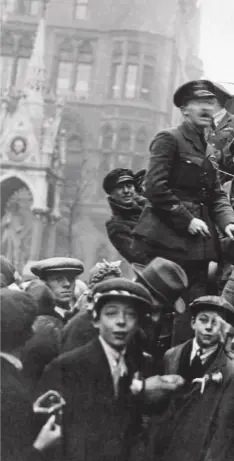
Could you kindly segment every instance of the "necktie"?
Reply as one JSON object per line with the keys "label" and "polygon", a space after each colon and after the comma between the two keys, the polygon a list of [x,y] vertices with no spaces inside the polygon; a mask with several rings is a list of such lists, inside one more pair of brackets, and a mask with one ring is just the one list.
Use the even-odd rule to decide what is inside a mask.
{"label": "necktie", "polygon": [[200,358],[202,353],[202,350],[199,348],[197,351],[196,355],[193,359],[190,368],[191,376],[191,380],[203,376],[203,366]]}
{"label": "necktie", "polygon": [[115,395],[117,397],[119,393],[119,384],[120,378],[127,375],[128,370],[126,365],[124,355],[122,354],[121,353],[119,357],[116,361],[116,365],[113,371],[113,380]]}

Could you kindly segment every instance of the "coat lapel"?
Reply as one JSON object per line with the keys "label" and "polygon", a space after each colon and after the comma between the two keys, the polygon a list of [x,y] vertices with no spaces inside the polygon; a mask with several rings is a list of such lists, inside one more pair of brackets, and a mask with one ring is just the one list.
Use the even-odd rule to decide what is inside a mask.
{"label": "coat lapel", "polygon": [[188,340],[188,341],[180,345],[173,348],[166,353],[164,361],[165,365],[165,371],[164,369],[165,374],[177,374],[179,369],[180,365],[181,356],[188,352],[188,354],[190,354],[192,345],[192,340]]}
{"label": "coat lapel", "polygon": [[202,143],[198,133],[189,123],[185,122],[179,127],[179,128],[184,138],[192,144],[193,148],[194,148],[204,156],[204,147]]}
{"label": "coat lapel", "polygon": [[94,377],[96,382],[97,390],[97,395],[103,399],[109,399],[114,400],[114,388],[113,381],[109,364],[106,355],[100,342],[98,338],[95,338],[90,345],[89,356],[89,361],[92,365],[94,372]]}

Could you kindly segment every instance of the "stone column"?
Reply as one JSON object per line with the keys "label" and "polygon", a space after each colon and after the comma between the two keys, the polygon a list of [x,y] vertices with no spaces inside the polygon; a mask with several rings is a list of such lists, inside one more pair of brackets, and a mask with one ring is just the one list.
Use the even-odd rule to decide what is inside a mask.
{"label": "stone column", "polygon": [[34,261],[40,259],[40,256],[42,247],[42,243],[44,228],[47,221],[47,214],[48,214],[47,210],[38,209],[34,209],[33,212],[33,217],[32,236],[32,240],[30,254],[30,260]]}

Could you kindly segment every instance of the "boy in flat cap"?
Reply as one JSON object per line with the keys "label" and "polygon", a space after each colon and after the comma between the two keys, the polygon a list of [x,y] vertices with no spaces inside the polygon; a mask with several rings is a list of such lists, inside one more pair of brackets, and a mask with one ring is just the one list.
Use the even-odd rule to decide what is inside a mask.
{"label": "boy in flat cap", "polygon": [[108,173],[103,182],[103,188],[108,196],[108,200],[112,213],[111,219],[106,222],[106,226],[109,239],[113,245],[118,251],[127,261],[132,262],[134,258],[131,247],[132,245],[132,231],[137,223],[142,212],[145,200],[136,194],[135,182],[135,178],[134,174],[131,170],[122,168],[117,168]]}
{"label": "boy in flat cap", "polygon": [[149,440],[148,455],[148,460],[167,461],[232,461],[234,454],[234,438],[233,434],[234,420],[234,355],[226,350],[222,341],[222,324],[224,320],[233,325],[234,321],[234,309],[225,299],[215,296],[205,296],[195,300],[191,305],[192,319],[192,327],[194,331],[194,339],[189,341],[166,352],[164,362],[164,373],[179,373],[185,380],[185,386],[178,391],[177,396],[172,396],[168,407],[161,418],[153,417]]}
{"label": "boy in flat cap", "polygon": [[[46,371],[42,383],[43,388],[51,388],[59,390],[62,394],[66,402],[63,424],[64,437],[62,447],[62,459],[72,461],[128,461],[133,441],[139,431],[140,423],[142,400],[141,396],[144,392],[144,384],[140,377],[131,356],[128,355],[127,346],[137,327],[144,319],[145,315],[151,311],[153,301],[147,289],[138,284],[123,278],[116,278],[107,280],[96,285],[93,292],[94,310],[94,323],[99,332],[99,336],[85,346],[62,355],[51,364]],[[155,377],[145,384],[152,397],[153,392],[160,396],[180,386],[182,379],[177,377],[171,382]]]}
{"label": "boy in flat cap", "polygon": [[[145,184],[145,196],[149,200],[134,231],[133,246],[132,250],[135,255],[135,262],[146,264],[157,256],[172,260],[180,265],[186,271],[189,281],[189,295],[190,301],[199,296],[207,294],[208,266],[210,261],[217,261],[219,257],[219,244],[216,226],[228,237],[233,238],[234,228],[234,213],[224,191],[221,188],[217,171],[209,158],[208,151],[213,148],[207,144],[204,134],[204,130],[211,125],[214,109],[215,94],[213,84],[205,80],[187,82],[174,93],[174,104],[181,109],[184,120],[180,126],[158,133],[150,146],[151,157]],[[180,324],[175,325],[180,331],[176,339],[177,344],[189,338],[191,334],[189,326],[190,318],[189,313],[181,316]]]}
{"label": "boy in flat cap", "polygon": [[55,257],[38,261],[38,262],[32,265],[31,272],[45,282],[52,291],[55,297],[56,304],[53,311],[54,317],[59,318],[64,325],[74,314],[72,307],[75,283],[76,277],[84,272],[84,268],[82,262],[75,258],[59,257]]}

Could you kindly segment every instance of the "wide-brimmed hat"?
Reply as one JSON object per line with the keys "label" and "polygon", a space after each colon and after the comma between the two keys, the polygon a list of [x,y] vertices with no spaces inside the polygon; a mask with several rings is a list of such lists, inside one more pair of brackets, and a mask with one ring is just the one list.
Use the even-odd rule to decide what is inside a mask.
{"label": "wide-brimmed hat", "polygon": [[196,316],[199,312],[206,311],[215,311],[223,317],[224,316],[226,321],[233,326],[234,324],[234,309],[232,306],[224,297],[211,295],[200,297],[194,300],[190,305],[191,312],[192,316]]}
{"label": "wide-brimmed hat", "polygon": [[138,264],[133,264],[132,267],[139,280],[140,283],[147,287],[155,300],[163,305],[169,305],[173,306],[177,313],[182,313],[185,311],[186,307],[185,303],[182,297],[188,286],[188,279],[183,269],[177,264],[172,261],[159,257],[154,258],[147,266],[141,266]]}
{"label": "wide-brimmed hat", "polygon": [[134,300],[134,307],[140,312],[144,313],[148,313],[152,312],[153,308],[153,299],[149,291],[139,283],[131,281],[123,277],[119,277],[103,281],[95,285],[94,289],[93,287],[92,297],[94,305],[94,310],[99,310],[108,299],[116,298]]}
{"label": "wide-brimmed hat", "polygon": [[215,98],[215,91],[214,86],[212,82],[208,80],[194,80],[186,83],[180,86],[175,92],[173,100],[176,107],[181,107],[185,105],[188,101],[196,99],[205,98]]}
{"label": "wide-brimmed hat", "polygon": [[55,257],[41,260],[31,266],[31,272],[40,278],[43,279],[48,275],[54,272],[71,272],[75,275],[79,275],[83,273],[84,267],[81,261],[75,258],[63,257]]}

